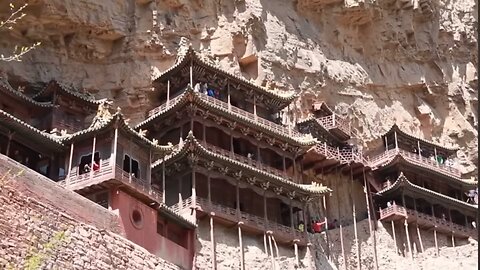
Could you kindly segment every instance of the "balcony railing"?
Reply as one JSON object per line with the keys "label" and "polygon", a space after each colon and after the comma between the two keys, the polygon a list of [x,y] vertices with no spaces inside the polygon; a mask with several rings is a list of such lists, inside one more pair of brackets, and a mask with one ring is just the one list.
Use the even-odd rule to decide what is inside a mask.
{"label": "balcony railing", "polygon": [[220,204],[214,203],[210,203],[206,198],[196,197],[196,204],[205,212],[215,212],[219,216],[228,220],[235,222],[242,221],[245,225],[262,231],[265,230],[271,230],[274,234],[284,239],[292,239],[290,240],[298,239],[303,242],[307,242],[307,235],[290,227],[271,221],[266,220],[262,217],[251,214],[241,211],[239,211],[239,216],[237,216],[237,210]]}
{"label": "balcony railing", "polygon": [[105,160],[101,162],[99,170],[98,170],[91,172],[87,172],[82,174],[78,174],[78,169],[74,171],[73,170],[70,174],[69,180],[68,178],[69,185],[74,185],[81,182],[94,182],[107,176],[112,173],[113,169],[110,163],[110,160]]}
{"label": "balcony railing", "polygon": [[[152,186],[145,180],[139,179],[132,175],[126,172],[119,166],[115,166],[115,175],[112,174],[113,170],[113,166],[110,162],[110,160],[106,160],[101,163],[100,169],[92,173],[90,172],[79,175],[76,170],[70,174],[69,184],[68,186],[72,186],[75,188],[76,185],[80,186],[84,186],[86,184],[106,181],[114,179],[121,182],[150,197],[158,202],[163,202],[163,192],[157,189]],[[66,180],[63,180],[58,183],[63,186],[66,186]]]}
{"label": "balcony railing", "polygon": [[234,106],[230,105],[229,107],[228,103],[222,101],[222,100],[209,96],[205,94],[199,94],[199,96],[202,100],[206,101],[215,106],[222,108],[227,111],[240,117],[248,119],[269,129],[286,136],[304,137],[305,135],[291,128],[277,124],[273,122],[258,116]]}
{"label": "balcony railing", "polygon": [[201,143],[204,147],[210,151],[232,159],[248,165],[265,172],[284,178],[286,178],[291,181],[295,180],[283,171],[265,164],[255,159],[249,158],[233,152],[228,150],[226,150],[216,146],[202,142]]}
{"label": "balcony railing", "polygon": [[447,221],[447,220],[423,213],[414,210],[408,209],[402,206],[394,204],[394,205],[388,207],[380,210],[380,220],[392,215],[400,215],[406,218],[411,217],[415,217],[417,223],[421,223],[428,224],[432,226],[436,226],[437,230],[447,232],[454,232],[458,234],[472,236],[477,234],[476,230],[471,228]]}
{"label": "balcony railing", "polygon": [[329,130],[337,128],[345,134],[349,136],[350,136],[351,132],[351,127],[350,122],[346,119],[334,114],[328,116],[317,118],[318,123],[323,126],[326,130]]}
{"label": "balcony railing", "polygon": [[181,94],[173,98],[159,106],[149,111],[147,117],[150,117],[156,114],[164,112],[168,110],[172,107],[176,105],[182,98],[184,94]]}
{"label": "balcony railing", "polygon": [[402,149],[395,148],[397,149],[393,149],[383,152],[383,153],[372,158],[370,162],[370,166],[374,167],[379,166],[390,161],[393,158],[398,155],[400,155],[408,161],[425,168],[443,173],[443,174],[458,178],[461,178],[462,174],[459,170],[455,168],[444,164],[440,164],[436,161],[420,156],[416,153],[409,152]]}
{"label": "balcony railing", "polygon": [[369,160],[362,155],[361,152],[355,151],[354,149],[342,150],[330,146],[325,142],[323,143],[317,143],[314,149],[317,153],[321,154],[328,159],[334,159],[338,161],[342,164],[347,164],[351,162],[356,162],[366,164],[366,165],[370,163]]}

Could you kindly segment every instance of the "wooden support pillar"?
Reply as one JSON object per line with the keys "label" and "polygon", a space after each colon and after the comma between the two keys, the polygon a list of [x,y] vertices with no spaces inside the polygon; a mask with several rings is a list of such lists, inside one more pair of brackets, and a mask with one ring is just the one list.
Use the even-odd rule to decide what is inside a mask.
{"label": "wooden support pillar", "polygon": [[242,232],[241,225],[243,225],[243,222],[239,221],[241,222],[238,222],[238,234],[239,240],[240,258],[240,268],[241,270],[245,270],[245,266],[244,251],[243,245]]}
{"label": "wooden support pillar", "polygon": [[292,234],[296,233],[295,232],[293,217],[293,213],[292,198],[290,198],[289,203],[289,207],[290,219]]}
{"label": "wooden support pillar", "polygon": [[296,157],[293,157],[293,177],[295,182],[296,182],[297,176],[297,175],[296,160],[295,162]]}
{"label": "wooden support pillar", "polygon": [[413,200],[414,206],[415,214],[417,217],[416,228],[417,234],[420,244],[420,249],[423,254],[424,251],[423,244],[419,228],[418,223],[418,214],[416,205],[416,201],[415,199]]}
{"label": "wooden support pillar", "polygon": [[202,126],[203,131],[202,129],[203,142],[206,143],[206,127],[204,123]]}
{"label": "wooden support pillar", "polygon": [[211,180],[210,175],[207,175],[207,197],[209,205],[210,209],[211,207]]}
{"label": "wooden support pillar", "polygon": [[266,193],[266,189],[264,189],[263,199],[264,213],[264,217],[265,223],[264,221],[265,227],[265,232],[267,229],[268,218],[267,215],[267,204]]}
{"label": "wooden support pillar", "polygon": [[234,154],[234,150],[233,137],[233,132],[234,131],[230,130],[230,153],[233,154]]}
{"label": "wooden support pillar", "polygon": [[394,222],[395,221],[391,220],[392,231],[393,237],[395,247],[395,251],[397,255],[398,254],[398,250],[396,238],[395,227]]}
{"label": "wooden support pillar", "polygon": [[439,157],[437,155],[437,151],[435,146],[434,148],[434,152],[435,162],[439,165],[437,157]]}
{"label": "wooden support pillar", "polygon": [[295,266],[299,266],[299,261],[298,248],[298,244],[297,244],[299,240],[298,239],[294,239],[293,243],[294,247],[295,261]]}
{"label": "wooden support pillar", "polygon": [[[113,169],[114,171],[115,169],[117,164],[116,163],[118,151],[118,127],[116,127],[114,132],[113,149],[110,163]],[[152,163],[150,161],[149,166],[151,168],[150,164]]]}
{"label": "wooden support pillar", "polygon": [[347,259],[345,253],[344,243],[343,238],[343,227],[341,223],[340,226],[340,230],[339,228],[340,234],[340,239],[342,255],[344,262],[344,269],[347,270]]}
{"label": "wooden support pillar", "polygon": [[132,179],[132,157],[131,144],[131,140],[130,138],[128,145],[129,157],[130,155],[129,164],[129,180],[130,182],[132,181],[131,177]]}
{"label": "wooden support pillar", "polygon": [[70,182],[71,171],[72,169],[72,164],[74,149],[74,144],[72,141],[70,149],[70,153],[68,167],[68,171],[66,177],[66,186],[69,186]]}
{"label": "wooden support pillar", "polygon": [[149,149],[149,161],[147,165],[147,173],[146,178],[147,176],[147,182],[149,190],[151,189],[151,184],[152,180],[151,173],[152,155],[152,149]]}
{"label": "wooden support pillar", "polygon": [[210,229],[211,247],[211,253],[212,269],[217,269],[216,256],[216,246],[214,232],[214,220],[213,218],[215,214],[212,211],[210,214]]}
{"label": "wooden support pillar", "polygon": [[327,249],[327,258],[331,259],[330,254],[330,247],[329,238],[329,234],[328,229],[329,231],[328,221],[328,217],[326,199],[325,194],[322,198],[323,204],[324,219],[325,225],[325,230]]}
{"label": "wooden support pillar", "polygon": [[190,87],[194,88],[193,87],[193,63],[191,63],[190,66]]}
{"label": "wooden support pillar", "polygon": [[421,157],[421,150],[420,145],[420,141],[417,141],[418,153],[419,157]]}
{"label": "wooden support pillar", "polygon": [[240,212],[241,211],[240,206],[240,201],[239,186],[239,182],[241,181],[237,180],[236,187],[236,209],[237,221],[240,221],[241,217]]}
{"label": "wooden support pillar", "polygon": [[408,224],[407,219],[405,219],[404,222],[405,229],[407,242],[408,247],[408,251],[410,254],[411,259],[413,260],[413,254],[412,252],[410,239],[409,235]]}
{"label": "wooden support pillar", "polygon": [[170,80],[168,80],[167,83],[167,106],[169,105],[170,99]]}
{"label": "wooden support pillar", "polygon": [[162,187],[163,191],[162,196],[162,202],[165,203],[166,203],[166,180],[165,157],[163,157],[162,160]]}
{"label": "wooden support pillar", "polygon": [[351,194],[353,194],[353,170],[350,166],[350,178],[351,180],[350,191],[352,202],[352,211],[354,227],[354,231],[355,243],[357,250],[357,269],[361,269],[360,246],[358,239],[358,235],[356,217],[356,208],[355,197]]}
{"label": "wooden support pillar", "polygon": [[91,168],[90,171],[90,176],[92,179],[93,175],[93,171],[94,173],[93,166],[95,154],[96,142],[96,134],[93,138],[92,155],[92,157],[90,167]]}
{"label": "wooden support pillar", "polygon": [[454,232],[452,231],[451,239],[452,243],[452,247],[455,247],[455,241]]}
{"label": "wooden support pillar", "polygon": [[386,151],[390,150],[388,148],[388,141],[387,136],[384,137],[385,143],[385,151]]}
{"label": "wooden support pillar", "polygon": [[286,157],[284,156],[282,156],[283,167],[283,171],[285,175],[287,173],[286,170]]}
{"label": "wooden support pillar", "polygon": [[272,265],[272,269],[274,270],[276,269],[274,256],[273,251],[272,241],[271,236],[272,238],[271,232],[268,232],[267,236],[268,238],[270,254],[271,263]]}
{"label": "wooden support pillar", "polygon": [[5,155],[8,156],[9,156],[10,151],[11,143],[14,133],[14,132],[9,131],[8,138],[8,139]]}
{"label": "wooden support pillar", "polygon": [[195,217],[196,209],[196,171],[194,165],[192,168],[192,184],[191,191],[192,203],[193,213]]}
{"label": "wooden support pillar", "polygon": [[227,96],[228,110],[231,110],[231,97],[230,88],[230,84],[231,83],[227,82]]}
{"label": "wooden support pillar", "polygon": [[253,110],[255,121],[257,118],[257,114],[256,99],[256,95],[254,95],[253,98]]}
{"label": "wooden support pillar", "polygon": [[433,228],[434,235],[434,239],[435,245],[436,255],[439,256],[439,250],[438,246],[437,233],[436,231],[437,227],[435,219],[436,221],[436,219],[434,211],[434,207],[432,203],[431,208],[432,215],[434,218],[434,230]]}
{"label": "wooden support pillar", "polygon": [[395,144],[395,148],[398,149],[398,144],[397,133],[398,132],[394,131]]}

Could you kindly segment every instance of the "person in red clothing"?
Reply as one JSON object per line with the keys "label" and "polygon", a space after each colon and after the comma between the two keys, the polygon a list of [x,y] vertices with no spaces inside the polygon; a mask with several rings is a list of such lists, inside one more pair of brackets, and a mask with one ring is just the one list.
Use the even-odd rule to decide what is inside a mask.
{"label": "person in red clothing", "polygon": [[94,172],[95,171],[98,171],[100,168],[99,164],[95,161],[94,160],[92,168]]}

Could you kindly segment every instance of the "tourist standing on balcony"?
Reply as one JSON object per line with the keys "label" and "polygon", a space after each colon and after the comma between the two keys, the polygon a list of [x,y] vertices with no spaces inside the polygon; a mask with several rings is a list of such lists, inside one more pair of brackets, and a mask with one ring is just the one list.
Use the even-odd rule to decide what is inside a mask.
{"label": "tourist standing on balcony", "polygon": [[304,222],[302,221],[300,221],[298,227],[298,229],[300,232],[304,232],[305,228]]}
{"label": "tourist standing on balcony", "polygon": [[392,206],[391,202],[389,200],[387,203],[387,208]]}
{"label": "tourist standing on balcony", "polygon": [[196,83],[194,88],[194,92],[199,92],[200,93],[201,92],[201,88],[200,83]]}
{"label": "tourist standing on balcony", "polygon": [[202,93],[207,93],[208,87],[207,83],[205,83],[201,86],[200,91]]}
{"label": "tourist standing on balcony", "polygon": [[94,160],[92,168],[93,168],[93,171],[98,171],[100,169],[100,165],[97,163],[98,162]]}
{"label": "tourist standing on balcony", "polygon": [[209,88],[207,91],[207,95],[211,97],[215,97],[215,94],[213,89]]}

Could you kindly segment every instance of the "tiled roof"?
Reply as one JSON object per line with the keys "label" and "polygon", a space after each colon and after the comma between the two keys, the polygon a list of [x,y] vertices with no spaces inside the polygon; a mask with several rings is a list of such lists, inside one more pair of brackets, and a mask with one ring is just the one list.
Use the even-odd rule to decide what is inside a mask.
{"label": "tiled roof", "polygon": [[80,93],[78,90],[71,86],[68,86],[62,83],[60,83],[54,80],[51,80],[42,90],[35,95],[34,94],[33,99],[37,99],[43,95],[48,94],[49,90],[51,92],[53,87],[57,87],[57,89],[59,89],[64,93],[75,98],[77,98],[81,100],[96,106],[103,102],[103,100],[96,100],[93,96],[85,94]]}
{"label": "tiled roof", "polygon": [[261,130],[281,137],[290,143],[303,146],[310,146],[315,144],[318,141],[310,135],[312,134],[301,134],[301,137],[297,136],[290,135],[286,135],[271,128],[270,127],[253,120],[247,117],[240,115],[234,114],[220,106],[216,106],[215,104],[211,104],[199,97],[203,94],[194,92],[191,87],[187,87],[187,90],[183,93],[181,95],[177,101],[169,107],[163,112],[158,113],[148,118],[135,126],[135,129],[139,129],[147,126],[150,122],[154,121],[162,116],[168,112],[175,111],[189,103],[194,103],[206,108],[211,112],[221,113],[225,116],[229,117],[242,122],[250,126],[253,126]]}
{"label": "tiled roof", "polygon": [[298,127],[300,127],[304,125],[313,124],[316,129],[323,134],[324,134],[329,137],[334,141],[335,141],[340,144],[345,144],[346,141],[340,139],[328,130],[314,117],[308,117],[304,119],[298,121],[296,125]]}
{"label": "tiled roof", "polygon": [[395,182],[390,186],[376,193],[379,195],[385,195],[395,191],[401,188],[407,188],[420,194],[426,195],[438,200],[441,200],[448,203],[452,203],[465,209],[472,210],[478,209],[478,205],[469,204],[469,203],[456,199],[450,197],[445,195],[414,184],[410,182],[402,172],[401,172],[399,176]]}
{"label": "tiled roof", "polygon": [[0,79],[0,89],[5,93],[13,97],[13,98],[20,99],[25,102],[26,102],[31,105],[39,107],[48,108],[54,107],[52,106],[54,105],[50,102],[39,102],[28,96],[17,90],[13,89],[13,88],[5,79],[1,78]]}
{"label": "tiled roof", "polygon": [[395,163],[396,162],[400,161],[405,162],[411,165],[423,168],[432,171],[432,173],[439,174],[446,178],[453,180],[458,184],[462,185],[463,186],[476,186],[478,182],[464,179],[457,177],[452,176],[454,175],[447,175],[443,173],[440,171],[430,170],[432,169],[426,166],[422,166],[421,167],[422,163],[414,163],[407,159],[402,156],[401,152],[397,152],[399,153],[393,157],[389,162],[382,164],[382,167],[386,167]]}
{"label": "tiled roof", "polygon": [[186,52],[177,59],[176,63],[171,67],[159,75],[154,81],[158,81],[164,78],[170,77],[173,73],[177,71],[181,68],[191,63],[196,64],[203,67],[208,69],[214,72],[222,74],[234,82],[242,84],[247,88],[255,90],[258,94],[262,94],[266,95],[266,97],[277,100],[279,104],[280,103],[284,105],[280,107],[285,107],[296,98],[299,96],[293,93],[283,95],[254,84],[247,80],[243,78],[221,69],[213,65],[202,60],[192,47],[190,46]]}
{"label": "tiled roof", "polygon": [[0,121],[2,125],[6,125],[15,130],[20,131],[23,135],[42,143],[48,146],[58,148],[63,148],[64,146],[61,140],[55,136],[45,132],[41,131],[25,122],[6,112],[0,109]]}
{"label": "tiled roof", "polygon": [[226,156],[210,151],[197,141],[192,132],[189,133],[185,141],[171,154],[162,159],[158,160],[152,164],[152,168],[155,168],[165,162],[181,159],[189,152],[194,152],[204,156],[210,160],[215,159],[220,160],[225,162],[253,172],[267,179],[273,180],[278,185],[283,186],[287,186],[307,195],[323,195],[332,192],[332,190],[325,186],[311,185],[304,185],[295,183],[284,178],[254,167]]}
{"label": "tiled roof", "polygon": [[158,209],[165,214],[170,217],[178,221],[179,221],[185,225],[186,225],[191,228],[196,228],[197,226],[195,223],[188,219],[187,219],[163,203],[160,205]]}
{"label": "tiled roof", "polygon": [[110,117],[111,118],[106,119],[97,125],[92,125],[88,128],[72,134],[64,136],[62,139],[65,143],[83,138],[91,137],[95,133],[101,132],[110,128],[114,128],[116,123],[118,123],[118,127],[134,138],[135,138],[151,148],[160,152],[169,152],[173,150],[173,145],[169,145],[165,146],[156,144],[151,141],[133,129],[127,124],[123,115],[121,112],[117,112]]}
{"label": "tiled roof", "polygon": [[448,147],[442,146],[433,142],[420,138],[411,134],[405,132],[400,129],[397,124],[395,124],[381,137],[383,138],[388,135],[394,133],[395,131],[397,132],[397,136],[402,136],[416,141],[420,141],[420,142],[431,146],[437,148],[438,151],[442,150],[450,155],[454,154],[457,150],[460,150],[458,148]]}

